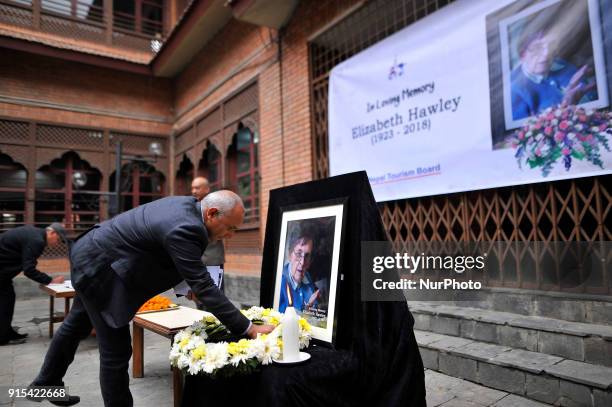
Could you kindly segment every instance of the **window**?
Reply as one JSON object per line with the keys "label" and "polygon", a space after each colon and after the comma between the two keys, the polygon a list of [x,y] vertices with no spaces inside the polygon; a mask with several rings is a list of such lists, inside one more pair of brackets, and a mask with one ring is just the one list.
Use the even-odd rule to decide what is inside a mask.
{"label": "window", "polygon": [[[121,172],[121,194],[120,211],[125,211],[136,207],[143,204],[151,202],[164,196],[164,186],[165,182],[163,174],[155,169],[155,167],[145,162],[134,162],[123,165]],[[112,173],[109,182],[111,192],[115,192],[115,172]]]}
{"label": "window", "polygon": [[54,222],[64,223],[66,229],[73,230],[77,232],[84,231],[100,221],[100,189],[101,175],[100,171],[92,167],[73,152],[67,152],[59,159],[53,160],[50,165],[43,166],[36,173],[35,224],[42,227]]}
{"label": "window", "polygon": [[23,166],[13,161],[10,156],[4,154],[0,154],[0,232],[9,229],[23,225],[25,218],[25,209],[27,176],[27,172]]}
{"label": "window", "polygon": [[198,174],[207,178],[209,182],[210,190],[213,191],[221,189],[221,155],[213,143],[208,142],[207,146],[202,155],[202,158],[199,163],[198,170]]}
{"label": "window", "polygon": [[132,1],[118,0],[113,0],[113,19],[115,28],[138,32],[153,37],[163,34],[163,24],[164,0],[136,0]]}
{"label": "window", "polygon": [[177,195],[191,195],[191,184],[193,180],[194,176],[194,167],[188,157],[184,154],[178,170],[176,175],[175,190]]}
{"label": "window", "polygon": [[259,183],[258,160],[258,135],[246,127],[240,124],[236,133],[228,150],[228,177],[231,189],[237,192],[243,200],[246,209],[245,216],[245,223],[253,223],[259,221]]}

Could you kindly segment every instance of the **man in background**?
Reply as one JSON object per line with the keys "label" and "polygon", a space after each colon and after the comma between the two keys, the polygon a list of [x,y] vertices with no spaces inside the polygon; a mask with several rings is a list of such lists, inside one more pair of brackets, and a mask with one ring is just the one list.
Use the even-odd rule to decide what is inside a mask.
{"label": "man in background", "polygon": [[0,235],[0,345],[23,343],[28,334],[18,334],[11,326],[16,298],[12,280],[16,276],[23,271],[24,275],[38,283],[46,285],[51,283],[59,284],[64,282],[64,276],[58,276],[54,278],[36,269],[37,260],[43,252],[46,246],[55,247],[63,241],[66,242],[66,231],[60,223],[53,223],[45,229],[38,228],[27,225],[10,230]]}
{"label": "man in background", "polygon": [[[210,242],[205,251],[202,257],[202,262],[207,266],[213,266],[209,271],[215,282],[222,291],[224,291],[223,276],[223,267],[225,260],[224,242],[220,240],[214,242]],[[208,180],[204,177],[198,176],[192,181],[191,188],[191,195],[201,202],[210,192],[210,188]],[[197,304],[198,308],[202,309],[202,304]],[[219,267],[218,270],[213,267]]]}

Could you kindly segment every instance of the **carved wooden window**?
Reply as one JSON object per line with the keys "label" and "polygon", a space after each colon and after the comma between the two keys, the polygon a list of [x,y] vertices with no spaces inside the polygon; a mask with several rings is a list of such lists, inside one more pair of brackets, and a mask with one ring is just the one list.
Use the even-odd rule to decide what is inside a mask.
{"label": "carved wooden window", "polygon": [[191,184],[193,180],[194,176],[194,166],[186,155],[183,155],[183,158],[180,164],[176,175],[175,182],[175,195],[191,195]]}
{"label": "carved wooden window", "polygon": [[[163,197],[165,193],[165,180],[163,174],[155,169],[155,167],[145,162],[134,162],[126,164],[122,167],[121,182],[121,202],[120,207],[122,211],[128,210]],[[115,191],[115,173],[113,172],[109,181],[111,191]]]}
{"label": "carved wooden window", "polygon": [[0,154],[0,231],[2,231],[23,225],[25,220],[25,210],[27,175],[27,171],[21,164],[14,162],[10,156],[4,154]]}
{"label": "carved wooden window", "polygon": [[258,135],[248,128],[240,124],[236,133],[235,133],[227,155],[229,187],[240,195],[243,200],[246,209],[245,216],[245,224],[258,222],[259,218],[259,192]]}
{"label": "carved wooden window", "polygon": [[209,182],[210,190],[213,191],[221,189],[221,164],[222,162],[220,153],[212,143],[208,142],[207,147],[204,151],[198,167],[198,175],[206,177]]}
{"label": "carved wooden window", "polygon": [[36,190],[35,213],[35,222],[37,226],[46,226],[51,223],[58,222],[63,223],[67,229],[79,232],[87,229],[100,221],[100,190],[101,174],[99,170],[90,166],[87,162],[83,160],[75,152],[68,152],[58,159],[53,160],[50,164],[42,167],[37,171],[35,180]]}

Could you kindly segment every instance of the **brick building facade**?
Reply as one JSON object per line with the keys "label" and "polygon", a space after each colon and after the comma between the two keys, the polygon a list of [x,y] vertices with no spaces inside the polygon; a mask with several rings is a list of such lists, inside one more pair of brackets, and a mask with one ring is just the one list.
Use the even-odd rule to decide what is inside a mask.
{"label": "brick building facade", "polygon": [[[247,205],[247,223],[228,245],[228,270],[258,276],[269,191],[278,187],[327,176],[327,87],[329,72],[334,65],[450,2],[439,0],[352,1],[348,0],[304,1],[170,1],[153,3],[162,5],[163,14],[150,14],[149,0],[135,1],[131,25],[125,26],[126,10],[112,12],[112,1],[93,2],[105,17],[99,21],[88,17],[89,31],[84,30],[78,12],[81,2],[69,0],[58,3],[75,4],[73,16],[58,26],[58,10],[45,10],[45,2],[4,0],[0,2],[0,150],[3,170],[12,175],[11,182],[0,187],[11,203],[4,206],[3,228],[22,223],[44,224],[59,219],[76,231],[108,216],[110,196],[87,193],[114,191],[115,145],[120,138],[126,154],[147,157],[150,141],[160,142],[163,152],[153,164],[123,160],[123,209],[169,194],[186,194],[193,175],[208,175],[215,188],[231,188],[241,193]],[[609,219],[612,205],[606,176],[381,203],[381,213],[392,241],[564,240],[609,240],[612,236]],[[518,269],[510,276],[501,276],[493,283],[504,287],[538,288],[538,276],[521,276]],[[64,174],[83,171],[91,184],[76,190]],[[606,272],[596,286],[609,287]],[[157,18],[153,31],[147,28],[147,18]],[[51,175],[62,178],[49,185]]]}

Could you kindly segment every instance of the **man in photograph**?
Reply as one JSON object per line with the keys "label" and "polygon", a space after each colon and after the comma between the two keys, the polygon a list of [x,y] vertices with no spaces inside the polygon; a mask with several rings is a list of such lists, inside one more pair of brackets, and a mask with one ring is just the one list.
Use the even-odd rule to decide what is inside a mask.
{"label": "man in photograph", "polygon": [[[200,203],[192,197],[167,197],[135,208],[97,225],[77,239],[70,253],[72,282],[77,294],[70,313],[54,336],[41,369],[32,386],[63,386],[63,378],[74,357],[79,341],[87,337],[93,326],[96,330],[100,356],[100,386],[105,406],[133,406],[133,401],[129,386],[128,365],[132,353],[129,323],[143,303],[155,295],[165,291],[185,280],[197,298],[234,334],[255,338],[258,333],[269,333],[274,327],[253,324],[223,295],[215,285],[201,260],[201,256],[209,242],[232,237],[244,218],[244,206],[239,196],[229,190],[211,192]],[[72,395],[69,400],[52,403],[62,405],[71,405],[79,402],[79,397]]]}
{"label": "man in photograph", "polygon": [[301,312],[317,305],[317,302],[320,295],[320,291],[314,284],[309,271],[313,258],[314,239],[313,234],[302,230],[299,234],[290,240],[288,248],[289,254],[289,262],[284,265],[282,274],[279,307],[279,312],[283,312],[290,302],[296,310]]}
{"label": "man in photograph", "polygon": [[0,345],[16,344],[25,342],[26,334],[20,334],[11,326],[16,298],[12,279],[23,271],[24,275],[30,279],[40,284],[47,285],[51,283],[58,284],[65,282],[63,276],[52,277],[36,269],[37,261],[46,247],[56,247],[62,242],[66,242],[66,231],[60,223],[54,223],[44,229],[38,228],[28,225],[16,228],[0,234]]}

